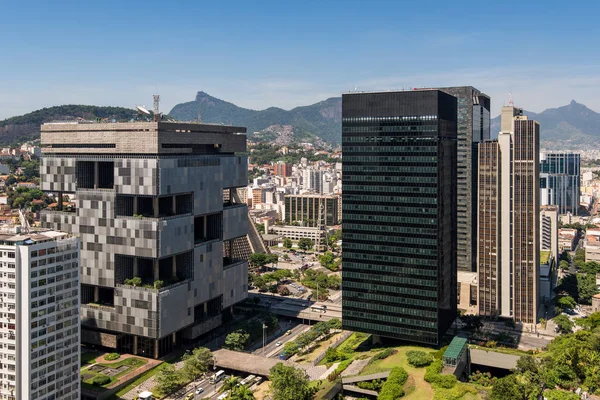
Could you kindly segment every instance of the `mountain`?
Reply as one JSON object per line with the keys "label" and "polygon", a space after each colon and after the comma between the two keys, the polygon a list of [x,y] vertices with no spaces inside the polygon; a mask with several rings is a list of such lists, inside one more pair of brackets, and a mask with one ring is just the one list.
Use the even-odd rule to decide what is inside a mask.
{"label": "mountain", "polygon": [[[541,126],[541,147],[552,150],[560,150],[569,149],[573,150],[582,149],[597,148],[600,141],[600,114],[588,108],[584,105],[573,100],[567,105],[556,108],[547,109],[540,113],[525,111],[524,112],[529,118],[537,120]],[[500,129],[500,116],[491,120],[491,131],[493,137],[497,136]]]}
{"label": "mountain", "polygon": [[13,117],[0,121],[0,144],[11,144],[14,142],[23,142],[29,140],[38,139],[40,135],[40,125],[46,122],[54,121],[58,120],[63,121],[74,121],[80,118],[87,120],[94,120],[98,118],[111,120],[124,121],[128,121],[137,115],[136,111],[130,109],[119,107],[105,107],[85,105],[65,105],[40,109],[21,116]]}
{"label": "mountain", "polygon": [[202,121],[208,123],[221,123],[247,127],[249,138],[265,141],[273,141],[279,144],[286,144],[293,142],[311,141],[312,142],[321,140],[328,143],[337,144],[341,143],[341,97],[331,98],[309,106],[297,107],[288,111],[280,108],[274,107],[259,111],[243,108],[211,96],[201,91],[196,94],[195,100],[177,105],[170,111],[169,115],[181,121],[196,121],[200,110]]}

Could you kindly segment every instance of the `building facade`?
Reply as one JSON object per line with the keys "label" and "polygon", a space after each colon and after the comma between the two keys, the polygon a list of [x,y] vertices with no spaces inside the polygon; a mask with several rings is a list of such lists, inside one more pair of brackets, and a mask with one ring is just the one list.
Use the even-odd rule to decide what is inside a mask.
{"label": "building facade", "polygon": [[457,244],[458,270],[476,272],[477,239],[477,208],[478,144],[490,138],[490,112],[491,102],[490,97],[471,86],[455,87],[440,88],[440,90],[457,98]]}
{"label": "building facade", "polygon": [[317,195],[308,194],[304,195],[285,195],[285,220],[287,223],[296,222],[305,222],[305,226],[318,226],[319,224],[327,226],[331,226],[339,224],[338,214],[339,196],[335,195]]}
{"label": "building facade", "polygon": [[247,206],[239,201],[236,190],[247,185],[247,157],[237,154],[246,151],[245,128],[187,123],[155,122],[134,122],[130,123],[66,123],[42,125],[41,181],[43,190],[56,193],[61,199],[64,193],[75,193],[77,205],[70,211],[42,211],[41,216],[42,225],[78,234],[81,238],[81,317],[83,342],[122,352],[159,358],[184,342],[191,342],[218,326],[228,317],[231,306],[247,297],[247,260],[239,249],[246,241],[248,229]]}
{"label": "building facade", "polygon": [[542,153],[540,156],[540,187],[541,205],[556,205],[559,209],[559,214],[565,214],[570,213],[577,216],[580,202],[580,155],[569,153]]}
{"label": "building facade", "polygon": [[283,177],[290,177],[292,174],[292,164],[283,162],[282,163],[281,161],[276,163],[274,167],[275,173],[275,175]]}
{"label": "building facade", "polygon": [[535,323],[537,319],[539,296],[540,209],[539,190],[539,123],[524,116],[521,109],[510,106],[502,108],[501,131],[497,141],[491,141],[480,144],[479,167],[479,243],[477,257],[479,284],[478,302],[480,315],[509,317],[525,323]]}
{"label": "building facade", "polygon": [[456,233],[456,98],[435,89],[398,92],[345,94],[342,99],[343,199],[343,247],[344,255],[342,276],[343,296],[343,327],[347,329],[436,346],[455,318],[457,306]]}
{"label": "building facade", "polygon": [[52,231],[43,231],[19,234],[14,231],[0,231],[0,273],[3,277],[0,286],[0,358],[0,399],[80,399],[80,394],[79,264],[79,240],[64,233]]}
{"label": "building facade", "polygon": [[557,206],[549,205],[541,206],[540,213],[540,250],[545,251],[550,251],[556,259],[559,257],[558,232],[558,216],[559,214]]}

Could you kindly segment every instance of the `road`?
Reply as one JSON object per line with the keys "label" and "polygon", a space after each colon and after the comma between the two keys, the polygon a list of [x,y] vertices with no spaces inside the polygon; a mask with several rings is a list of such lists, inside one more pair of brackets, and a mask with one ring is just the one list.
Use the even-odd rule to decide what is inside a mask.
{"label": "road", "polygon": [[[214,385],[210,383],[208,378],[200,380],[195,384],[189,384],[186,391],[179,394],[178,397],[173,397],[179,400],[184,400],[187,395],[191,393],[195,393],[196,388],[203,388],[204,392],[195,396],[194,400],[206,399],[215,400],[222,394],[220,390],[223,385],[225,381],[230,376],[225,376],[221,381]],[[248,375],[233,375],[237,377],[241,381]]]}
{"label": "road", "polygon": [[[279,354],[287,342],[295,339],[301,333],[308,330],[309,326],[300,324],[296,322],[292,322],[287,325],[282,325],[283,329],[280,334],[274,337],[269,337],[270,340],[263,349],[262,347],[254,351],[253,354],[260,355],[267,357],[278,358]],[[288,330],[292,333],[289,335],[286,333]],[[277,342],[281,342],[279,346],[277,346]]]}

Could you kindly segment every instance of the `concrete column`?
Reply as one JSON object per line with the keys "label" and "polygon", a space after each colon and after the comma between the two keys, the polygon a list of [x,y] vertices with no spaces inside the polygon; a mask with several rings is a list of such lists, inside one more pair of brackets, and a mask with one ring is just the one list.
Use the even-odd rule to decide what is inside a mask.
{"label": "concrete column", "polygon": [[153,200],[154,216],[156,219],[159,215],[159,201],[158,197],[155,197],[151,200]]}
{"label": "concrete column", "polygon": [[96,303],[100,302],[99,301],[99,287],[97,286],[94,287],[93,301]]}
{"label": "concrete column", "polygon": [[207,216],[204,216],[203,219],[203,230],[204,238],[207,238],[207,232],[208,234],[207,227]]}
{"label": "concrete column", "polygon": [[134,258],[133,263],[133,277],[135,277],[139,276],[138,265],[138,259],[136,258]]}
{"label": "concrete column", "polygon": [[153,262],[153,271],[154,281],[159,280],[159,261],[158,259],[154,259]]}
{"label": "concrete column", "polygon": [[99,163],[100,162],[96,161],[94,163],[94,189],[98,189],[99,185]]}
{"label": "concrete column", "polygon": [[172,206],[174,216],[176,213],[177,215],[176,195],[175,197],[175,194],[172,198]]}
{"label": "concrete column", "polygon": [[155,339],[154,359],[158,359],[159,355],[159,340],[157,339]]}
{"label": "concrete column", "polygon": [[134,197],[133,202],[133,213],[134,215],[138,213],[138,198],[136,197]]}
{"label": "concrete column", "polygon": [[58,196],[57,210],[62,211],[63,211],[63,193],[59,191]]}
{"label": "concrete column", "polygon": [[172,256],[172,277],[176,277],[177,275],[177,273],[176,256]]}
{"label": "concrete column", "polygon": [[133,338],[133,353],[134,355],[138,355],[138,338],[139,337],[135,336]]}
{"label": "concrete column", "polygon": [[172,341],[173,345],[176,345],[177,341],[176,338],[176,334],[174,331],[172,334]]}

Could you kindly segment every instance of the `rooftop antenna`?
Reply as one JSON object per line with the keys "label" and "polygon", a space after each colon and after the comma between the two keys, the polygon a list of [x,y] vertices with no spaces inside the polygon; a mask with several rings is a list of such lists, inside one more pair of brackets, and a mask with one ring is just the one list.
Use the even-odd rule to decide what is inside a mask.
{"label": "rooftop antenna", "polygon": [[514,107],[514,103],[512,94],[513,93],[509,92],[509,100],[508,105],[512,107]]}
{"label": "rooftop antenna", "polygon": [[160,95],[156,95],[158,94],[154,95],[153,94],[154,104],[154,122],[158,122],[160,118],[159,107]]}
{"label": "rooftop antenna", "polygon": [[152,113],[143,106],[139,105],[136,105],[136,109],[140,114],[151,115]]}

